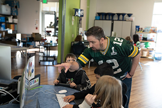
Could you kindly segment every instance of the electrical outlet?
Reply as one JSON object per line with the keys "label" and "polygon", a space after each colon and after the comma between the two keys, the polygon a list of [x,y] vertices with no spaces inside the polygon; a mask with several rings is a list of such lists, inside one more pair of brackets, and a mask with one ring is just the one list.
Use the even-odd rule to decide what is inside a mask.
{"label": "electrical outlet", "polygon": [[74,37],[74,34],[72,34],[72,37]]}

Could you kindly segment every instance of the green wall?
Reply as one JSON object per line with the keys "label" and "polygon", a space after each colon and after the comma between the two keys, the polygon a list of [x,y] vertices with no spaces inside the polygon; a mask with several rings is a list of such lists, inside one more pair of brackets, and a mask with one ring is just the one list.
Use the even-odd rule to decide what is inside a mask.
{"label": "green wall", "polygon": [[58,36],[58,52],[57,63],[61,63],[61,38],[62,32],[61,34],[62,31],[62,27],[61,29],[62,23],[62,19],[61,21],[62,17],[62,0],[59,0],[59,23]]}
{"label": "green wall", "polygon": [[[72,17],[74,13],[74,9],[72,8],[80,8],[80,0],[66,0],[66,14],[65,29],[65,34],[64,49],[64,58],[65,60],[65,56],[69,53],[70,53],[71,46],[71,42],[74,41],[75,38],[78,34],[79,24],[78,26],[79,22],[79,18],[74,16],[74,25],[72,25]],[[58,54],[57,63],[61,63],[61,44],[62,46],[61,41],[61,32],[62,28],[61,30],[62,21],[60,19],[63,19],[61,18],[62,14],[62,0],[59,0],[59,29],[58,42]],[[73,38],[72,36],[73,34]]]}

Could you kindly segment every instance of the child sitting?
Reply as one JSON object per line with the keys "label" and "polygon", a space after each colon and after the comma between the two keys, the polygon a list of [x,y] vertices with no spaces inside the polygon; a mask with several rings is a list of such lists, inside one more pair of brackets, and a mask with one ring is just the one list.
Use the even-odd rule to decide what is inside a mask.
{"label": "child sitting", "polygon": [[117,79],[114,77],[107,75],[105,75],[98,79],[98,80],[95,87],[95,91],[93,95],[91,94],[86,95],[85,99],[82,104],[79,105],[79,108],[91,108],[91,105],[95,102],[100,102],[100,103],[102,107],[103,108],[125,108],[122,105],[122,85],[121,81]]}
{"label": "child sitting", "polygon": [[[98,80],[100,77],[105,75],[114,76],[114,70],[113,70],[111,65],[105,62],[104,63],[98,66],[94,71],[96,79]],[[86,98],[84,97],[88,94],[94,94],[96,84],[95,84],[89,89],[78,92],[75,93],[71,95],[69,95],[65,97],[64,96],[64,101],[66,102],[70,102],[74,100],[75,98],[76,100],[79,99]],[[67,108],[65,107],[69,108],[67,107],[72,108],[79,108],[79,105],[75,104],[73,105],[69,104],[64,107]],[[126,93],[126,85],[122,83],[122,88],[123,86],[122,90],[122,94],[125,95]],[[100,106],[100,104],[95,104],[91,105],[94,107],[98,107],[99,108]]]}
{"label": "child sitting", "polygon": [[[54,81],[54,84],[57,85],[59,83],[64,83],[69,84],[71,88],[74,88],[81,91],[84,90],[91,88],[91,84],[89,78],[87,76],[85,71],[81,69],[77,70],[78,71],[71,70],[69,69],[65,74],[65,70],[63,69],[62,69],[60,74],[58,78]],[[66,62],[71,62],[76,61],[76,56],[74,54],[71,53],[67,54],[67,55],[65,59]]]}

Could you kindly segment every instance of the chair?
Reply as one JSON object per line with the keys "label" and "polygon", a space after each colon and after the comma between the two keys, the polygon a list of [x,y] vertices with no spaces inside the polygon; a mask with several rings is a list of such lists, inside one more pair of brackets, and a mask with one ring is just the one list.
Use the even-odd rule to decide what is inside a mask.
{"label": "chair", "polygon": [[84,50],[85,49],[88,47],[85,47],[84,43],[81,41],[74,41],[76,42],[72,42],[71,45],[71,52],[75,55],[76,55],[77,58],[81,53],[82,55],[82,53]]}

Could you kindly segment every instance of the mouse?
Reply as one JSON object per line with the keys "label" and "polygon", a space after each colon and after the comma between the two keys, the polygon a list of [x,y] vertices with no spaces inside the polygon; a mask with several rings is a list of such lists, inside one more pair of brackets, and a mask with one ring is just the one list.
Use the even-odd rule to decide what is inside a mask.
{"label": "mouse", "polygon": [[57,93],[66,93],[68,91],[66,90],[61,90]]}

